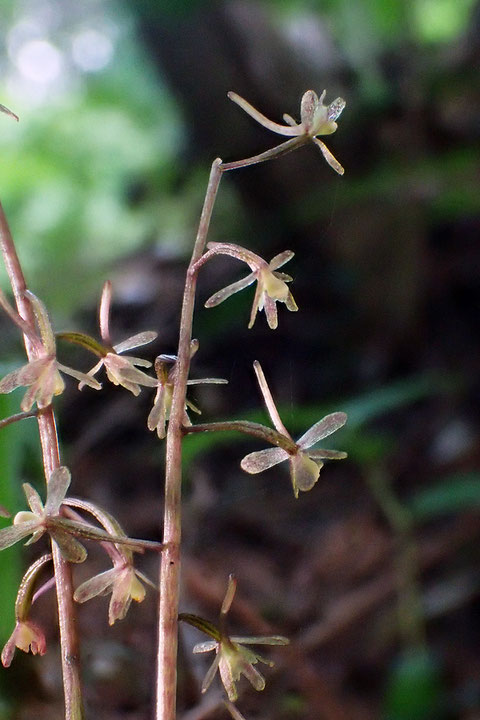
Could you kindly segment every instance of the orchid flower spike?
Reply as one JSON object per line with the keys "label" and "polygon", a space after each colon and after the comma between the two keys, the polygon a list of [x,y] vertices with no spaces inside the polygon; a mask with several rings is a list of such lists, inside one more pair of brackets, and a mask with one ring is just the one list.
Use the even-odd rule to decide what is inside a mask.
{"label": "orchid flower spike", "polygon": [[[154,403],[147,420],[147,426],[150,431],[157,431],[158,438],[163,439],[166,435],[166,424],[170,416],[174,387],[177,375],[177,357],[173,355],[163,355],[157,357],[155,363],[155,370],[158,381],[158,385]],[[214,384],[228,384],[227,380],[219,378],[204,378],[187,380],[187,385]],[[200,415],[202,411],[194,405],[191,401],[187,399],[185,405],[182,423],[185,427],[191,425],[187,412],[187,408]],[[198,350],[199,346],[198,340],[193,339],[190,344],[190,360]]]}
{"label": "orchid flower spike", "polygon": [[[270,120],[239,95],[233,92],[228,92],[228,97],[239,106],[256,121],[266,128],[278,134],[294,138],[268,152],[272,157],[311,141],[319,148],[328,164],[340,175],[344,175],[344,169],[327,147],[324,142],[318,139],[317,135],[328,135],[334,133],[338,127],[336,121],[345,107],[345,100],[339,97],[328,105],[323,104],[327,90],[323,91],[319,98],[314,91],[308,90],[301,99],[300,115],[301,120],[299,124],[289,115],[285,113],[283,117],[287,125],[282,125]],[[268,159],[267,154],[260,159]]]}
{"label": "orchid flower spike", "polygon": [[[290,466],[290,475],[295,497],[298,498],[299,492],[311,490],[317,481],[325,459],[344,459],[348,455],[344,452],[335,450],[319,449],[310,449],[314,444],[330,435],[339,429],[346,423],[347,415],[342,412],[336,412],[326,416],[316,423],[297,440],[292,451],[288,451],[280,446],[250,453],[241,462],[242,469],[251,474],[259,473],[287,460]],[[254,368],[261,391],[269,414],[273,424],[277,431],[293,442],[280,417],[259,362],[255,361]]]}
{"label": "orchid flower spike", "polygon": [[41,341],[36,343],[37,357],[18,369],[6,375],[0,382],[0,393],[9,393],[18,387],[24,386],[28,388],[20,404],[21,409],[25,412],[29,412],[36,401],[38,408],[44,408],[51,404],[53,396],[60,395],[66,387],[59,371],[71,376],[95,389],[101,389],[101,385],[95,378],[59,363],[56,356],[56,349],[55,336],[45,306],[32,292],[26,291],[26,295],[32,304]]}
{"label": "orchid flower spike", "polygon": [[[112,291],[112,284],[108,280],[103,287],[99,311],[99,321],[101,338],[105,346],[103,355],[98,363],[87,374],[91,378],[104,366],[109,380],[115,385],[120,385],[136,396],[140,393],[140,386],[157,387],[157,380],[147,375],[136,367],[150,367],[152,363],[144,359],[131,356],[121,356],[122,352],[151,343],[158,335],[153,331],[146,331],[136,334],[117,344],[112,345],[110,334],[109,321]],[[85,381],[79,383],[79,389],[83,388]]]}
{"label": "orchid flower spike", "polygon": [[236,591],[236,579],[230,574],[226,594],[221,607],[218,627],[198,616],[189,614],[180,614],[179,618],[202,631],[213,639],[194,646],[193,653],[202,653],[215,651],[215,658],[206,675],[202,684],[202,693],[205,693],[210,686],[218,669],[229,701],[234,703],[238,697],[236,685],[242,674],[246,677],[255,689],[259,691],[263,690],[265,686],[265,680],[263,676],[254,666],[257,662],[261,662],[271,667],[274,663],[266,659],[244,645],[287,645],[290,641],[282,636],[270,636],[246,637],[230,636],[227,631],[227,616]]}
{"label": "orchid flower spike", "polygon": [[224,254],[229,255],[248,264],[252,272],[244,278],[218,291],[206,301],[205,307],[210,308],[216,306],[235,293],[242,290],[256,281],[257,285],[252,307],[248,328],[252,328],[258,311],[264,310],[268,324],[271,329],[276,329],[278,325],[277,302],[283,302],[289,311],[299,310],[287,285],[293,279],[288,275],[277,270],[290,260],[295,254],[291,251],[285,251],[277,255],[268,263],[262,258],[251,251],[234,244],[210,242],[207,246],[210,250],[202,257],[206,258],[216,254]]}

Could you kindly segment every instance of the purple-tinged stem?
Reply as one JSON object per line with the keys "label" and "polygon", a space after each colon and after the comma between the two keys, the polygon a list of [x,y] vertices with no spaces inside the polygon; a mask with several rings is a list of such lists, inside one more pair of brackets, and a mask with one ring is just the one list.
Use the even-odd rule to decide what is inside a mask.
{"label": "purple-tinged stem", "polygon": [[[84,716],[80,674],[79,647],[73,598],[73,589],[71,569],[68,563],[62,556],[56,543],[52,540],[52,552],[56,585],[59,622],[66,720],[83,720]],[[34,330],[35,326],[34,316],[30,302],[25,295],[26,283],[3,208],[0,202],[0,243],[5,265],[7,271],[19,314]],[[47,480],[53,471],[60,466],[60,457],[55,418],[52,406],[48,406],[37,416],[45,476]],[[28,360],[36,359],[36,349],[27,335],[24,335],[25,346]]]}
{"label": "purple-tinged stem", "polygon": [[196,273],[191,270],[204,251],[211,217],[222,173],[221,160],[216,158],[212,166],[196,239],[186,279],[183,299],[176,367],[176,379],[174,387],[167,437],[164,519],[164,540],[165,548],[161,556],[160,579],[159,631],[157,670],[156,720],[176,720],[177,651],[181,526],[181,446],[183,435],[182,421],[184,416],[186,392],[190,361],[190,349],[196,285]]}

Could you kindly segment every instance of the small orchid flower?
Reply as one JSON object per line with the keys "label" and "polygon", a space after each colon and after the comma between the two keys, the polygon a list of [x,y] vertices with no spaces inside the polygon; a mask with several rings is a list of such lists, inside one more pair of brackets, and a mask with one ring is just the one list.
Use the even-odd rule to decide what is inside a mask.
{"label": "small orchid flower", "polygon": [[[145,596],[145,589],[138,578],[142,578],[147,584],[152,584],[144,575],[135,569],[133,562],[133,551],[126,545],[116,545],[107,545],[106,549],[113,561],[113,568],[96,575],[81,584],[74,593],[74,598],[77,602],[83,603],[97,596],[112,593],[109,608],[109,624],[113,625],[116,620],[124,619],[133,599],[137,602],[142,602]],[[68,505],[90,512],[103,526],[110,535],[124,538],[127,542],[129,539],[116,519],[108,513],[92,503],[74,498]],[[157,548],[162,548],[157,543]]]}
{"label": "small orchid flower", "polygon": [[78,563],[84,561],[87,555],[85,548],[70,533],[59,513],[71,480],[70,471],[63,465],[52,472],[47,483],[47,497],[44,505],[37,491],[28,483],[23,483],[23,488],[30,510],[18,512],[14,518],[12,526],[0,530],[0,550],[7,548],[31,534],[31,538],[24,544],[29,545],[39,540],[47,530],[52,538],[57,542],[62,554],[67,561]]}
{"label": "small orchid flower", "polygon": [[145,588],[137,577],[137,572],[131,563],[125,560],[123,563],[119,562],[114,567],[91,578],[80,585],[74,593],[74,599],[80,603],[86,602],[94,597],[112,592],[112,596],[109,605],[109,624],[113,625],[116,620],[124,619],[132,601],[142,602],[145,596]]}
{"label": "small orchid flower", "polygon": [[[177,374],[177,357],[172,355],[161,355],[156,358],[155,365],[155,371],[157,375],[158,385],[153,407],[149,414],[147,421],[147,428],[152,431],[156,430],[159,438],[162,439],[166,436],[166,423],[169,419],[171,411],[173,392]],[[206,378],[202,379],[192,379],[187,381],[187,385],[212,384],[226,384],[228,380],[217,378]],[[198,414],[202,413],[192,402],[187,399],[184,413],[182,423],[185,427],[191,425],[187,412],[187,407]],[[199,345],[198,340],[192,340],[190,346],[190,359],[197,352]]]}
{"label": "small orchid flower", "polygon": [[[119,356],[126,351],[150,343],[157,337],[157,333],[153,331],[145,331],[134,335],[118,344],[112,345],[109,326],[109,319],[112,291],[112,285],[108,280],[103,286],[99,312],[99,321],[101,337],[106,347],[102,347],[96,354],[101,354],[101,359],[87,374],[91,378],[104,366],[109,380],[115,385],[120,385],[131,392],[137,397],[140,392],[140,386],[157,387],[157,380],[147,375],[135,366],[150,367],[152,363],[144,359],[131,356]],[[79,389],[83,388],[85,381],[79,383]]]}
{"label": "small orchid flower", "polygon": [[[53,396],[60,395],[66,387],[59,371],[71,376],[95,389],[100,389],[101,387],[97,380],[83,373],[59,363],[56,357],[56,347],[55,338],[45,306],[32,292],[26,291],[26,295],[32,303],[40,336],[35,343],[38,358],[32,360],[22,367],[6,375],[0,382],[0,393],[9,393],[18,387],[24,386],[28,388],[22,400],[20,407],[25,412],[29,412],[36,401],[38,408],[44,408],[51,404]],[[16,314],[12,307],[8,309],[9,315]],[[1,304],[5,307],[5,300]]]}
{"label": "small orchid flower", "polygon": [[202,684],[202,693],[206,692],[210,686],[218,669],[224,687],[230,702],[235,702],[238,696],[235,684],[243,674],[257,691],[262,691],[265,686],[265,679],[254,666],[258,661],[272,667],[274,663],[265,659],[245,645],[287,645],[290,641],[283,636],[245,637],[230,636],[227,632],[227,615],[233,600],[236,589],[236,579],[230,575],[226,593],[221,609],[218,628],[211,623],[195,615],[187,614],[180,614],[179,619],[184,620],[213,638],[212,640],[197,644],[193,649],[194,654],[215,651],[216,656],[206,675]]}
{"label": "small orchid flower", "polygon": [[340,175],[344,175],[344,169],[329,150],[323,141],[319,140],[317,135],[328,135],[334,133],[337,128],[336,121],[345,107],[345,101],[339,97],[328,105],[324,105],[325,89],[318,99],[318,95],[310,89],[302,96],[300,112],[301,122],[297,123],[290,115],[284,114],[283,118],[288,125],[282,125],[270,120],[239,95],[233,92],[228,92],[228,97],[264,127],[278,134],[291,137],[292,139],[273,149],[259,156],[256,162],[275,157],[311,141],[319,148],[328,164]]}
{"label": "small orchid flower", "polygon": [[241,462],[242,469],[251,474],[259,473],[287,460],[290,465],[290,474],[295,497],[298,498],[299,492],[311,490],[317,481],[324,459],[343,459],[347,457],[346,453],[341,451],[321,449],[310,449],[314,444],[330,435],[344,425],[347,419],[346,413],[336,412],[328,415],[316,423],[299,438],[295,444],[282,422],[267,383],[262,369],[259,362],[255,361],[254,368],[263,397],[272,422],[278,432],[294,444],[292,450],[288,451],[281,447],[274,447],[248,454]]}
{"label": "small orchid flower", "polygon": [[30,651],[34,654],[44,655],[46,651],[46,643],[45,634],[38,624],[31,621],[17,621],[14,629],[9,639],[3,649],[1,656],[2,666],[9,667],[12,661],[16,647],[17,648],[27,653]]}
{"label": "small orchid flower", "polygon": [[292,281],[291,277],[285,273],[277,272],[279,268],[289,261],[295,254],[289,250],[276,255],[268,264],[264,259],[252,252],[235,244],[209,242],[207,246],[210,250],[202,257],[201,262],[216,254],[227,254],[248,264],[252,271],[248,276],[226,287],[212,295],[204,305],[208,308],[216,306],[235,293],[247,287],[256,281],[257,285],[251,312],[248,328],[252,328],[258,311],[264,310],[270,329],[276,329],[278,325],[278,320],[276,302],[283,302],[289,311],[297,311],[298,307],[286,283]]}
{"label": "small orchid flower", "polygon": [[46,651],[46,641],[44,632],[38,624],[28,619],[35,586],[39,572],[46,563],[51,560],[51,554],[46,554],[40,558],[29,567],[20,584],[15,605],[15,627],[1,654],[1,661],[4,667],[10,667],[16,648],[28,653],[44,655]]}

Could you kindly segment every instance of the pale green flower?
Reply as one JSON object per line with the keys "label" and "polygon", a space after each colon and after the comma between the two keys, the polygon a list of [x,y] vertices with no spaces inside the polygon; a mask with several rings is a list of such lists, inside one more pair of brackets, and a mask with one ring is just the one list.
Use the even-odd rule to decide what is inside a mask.
{"label": "pale green flower", "polygon": [[[157,337],[157,333],[153,331],[146,331],[136,334],[117,344],[112,345],[109,326],[109,320],[112,290],[111,282],[107,281],[104,285],[101,298],[99,313],[100,334],[105,346],[105,353],[98,362],[87,374],[91,378],[104,366],[108,377],[112,384],[122,386],[136,396],[140,393],[140,386],[157,387],[157,379],[147,375],[136,367],[151,367],[152,363],[144,359],[132,356],[120,355],[126,351],[150,343]],[[86,382],[82,381],[79,385],[80,390]]]}
{"label": "pale green flower", "polygon": [[277,255],[268,263],[262,258],[253,252],[235,244],[210,242],[208,244],[209,252],[203,257],[219,254],[229,255],[248,264],[252,272],[244,278],[218,291],[206,301],[205,307],[210,308],[216,306],[235,293],[242,290],[255,282],[257,283],[248,328],[252,328],[258,311],[264,310],[268,324],[271,329],[276,329],[278,325],[277,302],[283,302],[289,311],[297,311],[298,307],[287,285],[292,279],[289,275],[277,271],[295,255],[290,251],[285,251]]}
{"label": "pale green flower", "polygon": [[44,408],[51,404],[53,396],[60,395],[66,387],[59,371],[71,376],[95,389],[100,389],[101,387],[97,380],[86,374],[73,369],[58,362],[56,355],[56,346],[55,337],[45,306],[33,293],[27,290],[26,294],[32,304],[34,311],[41,341],[37,342],[37,352],[39,356],[20,368],[6,375],[0,382],[0,393],[9,393],[18,387],[24,386],[28,388],[22,400],[20,407],[25,412],[29,412],[36,401],[38,408]]}
{"label": "pale green flower", "polygon": [[299,491],[307,491],[313,488],[318,479],[324,459],[343,459],[347,457],[346,453],[342,451],[322,449],[309,449],[319,441],[327,437],[340,428],[346,423],[347,417],[344,412],[336,412],[326,416],[316,423],[299,438],[295,443],[282,422],[267,383],[262,369],[259,362],[255,360],[254,367],[263,397],[272,422],[278,432],[295,444],[291,452],[281,447],[274,447],[250,453],[241,462],[242,469],[249,473],[254,474],[264,471],[282,462],[288,461],[290,466],[290,474],[295,497],[298,498]]}
{"label": "pale green flower", "polygon": [[226,624],[226,618],[236,591],[236,579],[230,575],[225,597],[221,608],[218,628],[211,623],[197,616],[188,614],[182,614],[178,617],[202,631],[214,639],[194,645],[193,653],[202,653],[215,651],[215,658],[202,683],[202,693],[206,692],[210,686],[218,670],[229,700],[234,703],[238,696],[236,685],[242,675],[246,677],[255,689],[259,691],[263,690],[265,686],[265,680],[263,676],[254,666],[258,661],[272,667],[274,663],[266,659],[245,645],[285,645],[289,643],[288,639],[282,636],[266,636],[250,637],[230,636],[227,631]]}
{"label": "pale green flower", "polygon": [[45,505],[42,501],[37,491],[28,483],[23,483],[23,488],[30,510],[18,512],[14,517],[13,525],[0,530],[0,550],[7,548],[26,537],[32,536],[25,544],[29,545],[39,540],[47,530],[51,536],[57,543],[63,555],[68,561],[77,563],[85,560],[87,553],[84,547],[72,536],[67,527],[61,527],[65,521],[60,515],[60,508],[63,502],[70,483],[71,477],[68,468],[62,466],[52,472],[47,483],[47,493]]}
{"label": "pale green flower", "polygon": [[[285,113],[283,117],[287,125],[282,125],[270,120],[239,95],[233,92],[228,92],[228,97],[264,127],[278,134],[291,137],[293,139],[284,143],[286,149],[289,144],[292,149],[302,144],[301,139],[303,138],[305,142],[312,141],[321,151],[328,164],[340,175],[344,175],[344,169],[329,150],[323,141],[319,140],[317,135],[328,135],[334,133],[337,128],[336,121],[345,107],[345,101],[339,97],[328,105],[324,105],[325,89],[318,99],[318,95],[310,89],[302,97],[300,113],[301,120],[299,124],[289,115]],[[282,147],[280,146],[271,152],[272,157]]]}

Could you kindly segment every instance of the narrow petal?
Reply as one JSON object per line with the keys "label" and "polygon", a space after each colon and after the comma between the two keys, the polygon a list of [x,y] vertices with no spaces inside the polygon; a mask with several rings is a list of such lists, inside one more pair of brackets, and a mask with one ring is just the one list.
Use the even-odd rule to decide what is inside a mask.
{"label": "narrow petal", "polygon": [[291,478],[295,497],[298,499],[299,491],[305,492],[312,489],[318,479],[322,463],[317,463],[312,460],[303,453],[299,452],[295,455],[290,457],[290,462]]}
{"label": "narrow petal", "polygon": [[94,576],[81,584],[74,592],[74,600],[79,603],[83,603],[95,597],[104,593],[114,582],[118,573],[115,567]]}
{"label": "narrow petal", "polygon": [[338,460],[347,458],[348,456],[346,452],[333,450],[320,449],[316,450],[309,450],[306,454],[311,458],[316,460],[319,459],[323,459]]}
{"label": "narrow petal", "polygon": [[286,113],[284,113],[283,116],[283,120],[289,125],[293,127],[300,125],[295,121],[293,117]]}
{"label": "narrow petal", "polygon": [[60,507],[65,497],[71,481],[71,474],[67,467],[61,466],[53,471],[50,476],[47,485],[47,497],[45,507],[45,513],[50,516],[58,515]]}
{"label": "narrow petal", "polygon": [[158,333],[154,331],[144,331],[130,337],[123,341],[113,346],[117,353],[121,353],[131,349],[145,345],[153,341],[158,337]]}
{"label": "narrow petal", "polygon": [[328,120],[333,121],[337,120],[340,115],[345,107],[346,103],[344,99],[338,96],[333,102],[328,105],[327,110],[327,116]]}
{"label": "narrow petal", "polygon": [[99,390],[103,387],[97,380],[90,375],[73,369],[69,367],[57,362],[57,368],[62,372],[74,378],[79,381],[82,386],[87,385],[94,389]]}
{"label": "narrow petal", "polygon": [[122,359],[126,361],[130,364],[134,366],[139,366],[148,368],[152,366],[152,362],[146,359],[133,356],[129,355],[123,355]]}
{"label": "narrow petal", "polygon": [[294,312],[298,311],[298,307],[295,301],[291,292],[289,292],[285,301],[286,306],[289,311]]}
{"label": "narrow petal", "polygon": [[282,448],[275,447],[251,453],[244,457],[241,462],[241,468],[245,471],[251,474],[256,474],[268,469],[288,459],[290,455]]}
{"label": "narrow petal", "polygon": [[230,657],[224,657],[221,648],[218,655],[220,657],[219,670],[222,682],[228,697],[231,702],[236,702],[238,695],[235,684],[235,678]]}
{"label": "narrow petal", "polygon": [[330,166],[340,175],[344,175],[344,169],[340,163],[336,159],[327,147],[322,141],[317,138],[312,138],[314,143],[319,147],[325,159]]}
{"label": "narrow petal", "polygon": [[42,516],[44,511],[43,503],[37,491],[28,483],[24,483],[22,487],[28,504],[32,512],[33,513],[38,516]]}
{"label": "narrow petal", "polygon": [[0,530],[0,551],[13,545],[32,533],[38,526],[38,521],[33,520],[31,521],[22,523],[18,525],[13,525]]}
{"label": "narrow petal", "polygon": [[210,640],[200,643],[196,644],[193,649],[193,654],[198,654],[202,653],[209,652],[216,649],[218,645],[218,642],[214,640]]}
{"label": "narrow petal", "polygon": [[259,281],[257,283],[256,290],[252,306],[250,318],[249,320],[248,329],[252,328],[255,322],[256,316],[261,304],[264,291],[263,284]]}
{"label": "narrow petal", "polygon": [[166,435],[166,415],[165,392],[165,386],[162,385],[158,388],[154,404],[147,418],[147,426],[150,431],[157,431],[159,439],[163,439]]}
{"label": "narrow petal", "polygon": [[33,383],[37,378],[41,371],[41,367],[44,363],[44,358],[39,361],[35,361],[24,366],[9,373],[0,382],[0,393],[7,394],[11,392],[15,389],[21,386],[27,386]]}
{"label": "narrow petal", "polygon": [[289,644],[289,639],[283,636],[279,636],[251,636],[247,637],[231,636],[230,639],[232,642],[243,645],[253,644],[258,645],[279,645],[284,646]]}
{"label": "narrow petal", "polygon": [[228,380],[219,378],[203,378],[201,379],[192,379],[187,381],[187,385],[191,385],[212,384],[228,384]]}
{"label": "narrow petal", "polygon": [[262,395],[272,422],[276,430],[287,437],[291,439],[290,435],[286,429],[280,417],[262,369],[260,364],[258,361],[254,361],[253,366]]}
{"label": "narrow petal", "polygon": [[304,133],[303,127],[299,126],[294,127],[290,126],[284,126],[270,120],[239,95],[234,92],[228,92],[227,94],[229,98],[238,105],[255,120],[263,126],[272,131],[281,135],[288,136],[296,136]]}
{"label": "narrow petal", "polygon": [[274,271],[281,267],[294,257],[295,253],[292,251],[286,250],[281,253],[276,255],[270,262],[269,267],[271,271]]}
{"label": "narrow petal", "polygon": [[252,273],[242,279],[229,285],[215,293],[205,302],[205,307],[210,308],[218,305],[232,295],[242,290],[255,282],[256,278],[256,273]]}
{"label": "narrow petal", "polygon": [[201,692],[204,693],[208,690],[214,678],[220,663],[220,652],[215,657],[206,674],[202,683]]}
{"label": "narrow petal", "polygon": [[297,443],[302,449],[309,448],[317,442],[327,437],[345,425],[348,416],[342,412],[336,412],[328,415],[316,423],[300,437]]}
{"label": "narrow petal", "polygon": [[99,309],[99,322],[101,337],[107,344],[111,344],[110,340],[109,321],[112,292],[112,286],[111,281],[107,280],[104,284],[102,291]]}
{"label": "narrow petal", "polygon": [[242,670],[243,674],[257,691],[262,691],[265,687],[265,679],[263,676],[254,666],[247,662],[246,661]]}
{"label": "narrow petal", "polygon": [[[100,369],[104,364],[104,358],[103,358],[86,374],[90,377],[93,377]],[[82,390],[86,383],[86,381],[81,381],[78,386],[78,390]]]}
{"label": "narrow petal", "polygon": [[278,315],[277,311],[276,300],[271,297],[266,293],[264,295],[264,307],[265,313],[267,320],[270,329],[276,329],[278,326]]}

